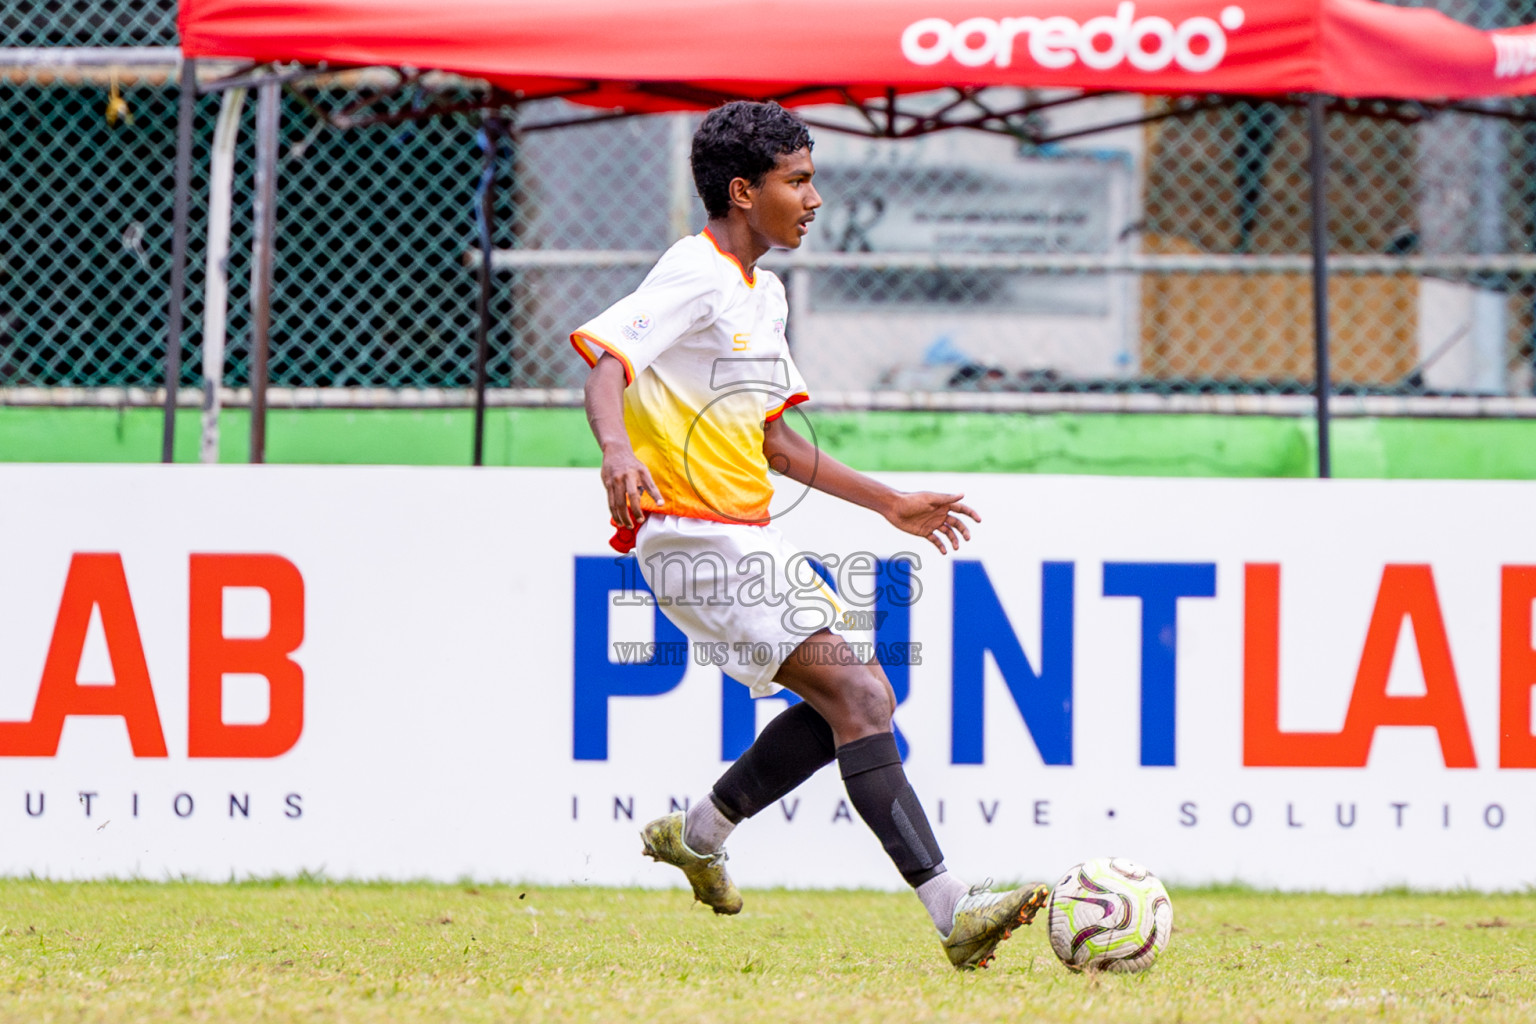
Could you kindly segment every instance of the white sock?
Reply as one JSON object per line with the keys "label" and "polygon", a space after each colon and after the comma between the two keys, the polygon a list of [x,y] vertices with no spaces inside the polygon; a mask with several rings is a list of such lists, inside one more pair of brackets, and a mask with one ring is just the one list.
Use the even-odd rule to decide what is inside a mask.
{"label": "white sock", "polygon": [[736,826],[718,810],[712,799],[707,796],[690,806],[685,819],[684,841],[690,849],[699,854],[713,854],[723,846],[725,840]]}
{"label": "white sock", "polygon": [[945,871],[918,886],[915,891],[931,918],[935,926],[943,936],[948,937],[953,924],[954,912],[959,899],[968,893],[969,885]]}

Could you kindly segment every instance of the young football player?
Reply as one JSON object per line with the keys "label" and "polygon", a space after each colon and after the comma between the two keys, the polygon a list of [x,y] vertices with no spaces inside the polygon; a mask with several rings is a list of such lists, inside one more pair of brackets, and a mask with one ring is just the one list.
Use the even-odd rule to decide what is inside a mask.
{"label": "young football player", "polygon": [[950,961],[961,970],[985,965],[1015,926],[1030,923],[1048,894],[1040,884],[995,894],[948,874],[926,814],[905,775],[892,728],[895,696],[877,660],[859,661],[831,593],[769,520],[769,471],[877,512],[900,530],[926,539],[945,555],[971,536],[966,521],[980,522],[959,494],[901,493],[822,454],[782,421],[783,411],[809,397],[786,344],[787,302],[781,281],[756,263],[768,250],[798,248],[820,208],[808,129],[800,119],[773,103],[734,102],[708,113],[692,140],[691,169],[709,219],[704,232],[673,244],[636,290],[572,333],[572,343],[591,367],[585,386],[585,411],[602,452],[601,474],[620,552],[632,550],[663,611],[695,643],[773,652],[767,663],[732,663],[731,673],[760,696],[786,688],[803,699],[771,720],[754,743],[691,809],[654,820],[641,831],[645,854],[683,869],[697,899],[724,915],[740,912],[743,900],[725,868],[724,840],[739,823],[770,806],[835,758],[850,800],[930,914]]}

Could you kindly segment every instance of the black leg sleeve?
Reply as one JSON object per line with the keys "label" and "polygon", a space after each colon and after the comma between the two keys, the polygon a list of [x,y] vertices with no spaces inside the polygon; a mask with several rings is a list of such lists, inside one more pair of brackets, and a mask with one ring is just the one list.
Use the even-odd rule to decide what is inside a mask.
{"label": "black leg sleeve", "polygon": [[835,744],[830,726],[808,703],[800,702],[770,720],[753,744],[718,780],[709,796],[725,817],[737,823],[779,800],[834,759]]}
{"label": "black leg sleeve", "polygon": [[863,819],[879,839],[903,877],[914,888],[944,872],[943,857],[924,811],[905,775],[893,733],[883,733],[856,740],[837,748],[836,754],[849,798]]}

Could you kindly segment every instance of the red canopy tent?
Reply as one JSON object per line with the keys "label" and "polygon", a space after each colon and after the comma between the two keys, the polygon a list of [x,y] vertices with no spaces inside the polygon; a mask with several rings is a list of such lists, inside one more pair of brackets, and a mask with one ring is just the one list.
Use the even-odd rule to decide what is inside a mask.
{"label": "red canopy tent", "polygon": [[[1005,86],[1184,95],[1307,96],[1313,119],[1313,248],[1320,475],[1328,476],[1326,252],[1321,125],[1324,96],[1441,102],[1536,93],[1536,26],[1483,32],[1432,10],[1397,7],[1371,0],[896,0],[562,0],[222,0],[182,0],[178,21],[186,58],[238,58],[258,62],[436,69],[489,80],[510,103],[556,96],[630,113],[706,108],[731,98],[775,99],[784,104],[848,103],[863,109],[871,134],[898,136],[960,125],[1008,130],[1008,111],[960,120],[898,110],[896,95],[955,88],[963,101],[985,87]],[[183,77],[164,456],[168,461],[179,358],[192,98],[197,88],[187,60]]]}
{"label": "red canopy tent", "polygon": [[484,78],[509,91],[529,95],[584,91],[590,102],[654,111],[699,105],[676,85],[721,94],[807,103],[838,101],[844,88],[856,94],[962,86],[1008,85],[1154,93],[1329,94],[1430,100],[1528,93],[1536,82],[1536,26],[1505,32],[1481,32],[1432,10],[1395,7],[1369,0],[929,0],[662,0],[565,0],[559,3],[514,0],[183,0],[178,23],[186,56],[431,68]]}

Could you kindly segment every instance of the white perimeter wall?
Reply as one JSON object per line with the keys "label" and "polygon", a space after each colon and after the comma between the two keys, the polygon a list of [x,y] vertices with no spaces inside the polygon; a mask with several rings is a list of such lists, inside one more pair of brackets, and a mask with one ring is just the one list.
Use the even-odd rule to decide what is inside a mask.
{"label": "white perimeter wall", "polygon": [[[168,756],[134,757],[122,716],[69,717],[55,756],[14,756],[16,730],[0,728],[0,872],[72,877],[193,875],[214,878],[316,870],[335,876],[671,885],[679,879],[638,856],[637,826],[677,801],[700,798],[723,767],[721,670],[691,663],[662,694],[607,699],[606,759],[575,758],[575,606],[607,608],[607,594],[576,594],[577,558],[607,559],[604,503],[595,471],[485,469],[0,466],[0,721],[30,720],[74,553],[120,554]],[[955,564],[868,514],[813,495],[781,521],[787,534],[821,555],[919,553],[909,639],[922,647],[896,720],[911,749],[907,767],[954,869],[964,877],[1049,878],[1089,855],[1128,855],[1177,883],[1234,880],[1284,888],[1515,887],[1535,882],[1536,790],[1530,769],[1500,768],[1500,567],[1536,564],[1536,485],[1505,483],[1206,481],[890,474],[897,486],[959,488],[987,519],[960,557],[980,563],[1005,619],[991,611],[974,566],[959,570],[964,591],[957,607]],[[1280,564],[1280,729],[1332,733],[1342,728],[1386,564],[1429,565],[1477,767],[1446,768],[1439,733],[1428,725],[1379,728],[1366,767],[1244,767],[1244,579],[1246,563]],[[303,731],[293,749],[273,759],[188,757],[188,558],[195,553],[273,553],[296,565],[304,581]],[[743,885],[899,886],[875,839],[847,814],[832,767],[732,837],[732,868]],[[1176,655],[1176,697],[1150,701],[1172,711],[1171,765],[1143,765],[1142,600],[1105,596],[1105,563],[1179,563],[1212,568],[1214,597],[1183,597],[1158,657]],[[1032,733],[993,658],[986,657],[980,701],[954,687],[973,671],[955,661],[954,633],[995,648],[1016,640],[1043,684],[1010,670],[1022,695],[1061,687],[1070,657],[1070,709],[1045,699]],[[262,637],[271,619],[265,590],[231,590],[226,602],[225,634]],[[225,680],[226,721],[261,724],[268,713],[265,679],[234,674]],[[1427,692],[1411,628],[1403,628],[1386,695],[1407,698]],[[81,682],[105,684],[115,677],[99,614],[94,614],[79,658]],[[652,610],[618,607],[606,617],[609,641],[652,637]],[[983,763],[960,763],[953,728],[958,698],[962,723],[982,721]],[[1073,586],[1042,637],[1042,563]],[[760,722],[785,706],[770,699],[755,709]]]}

